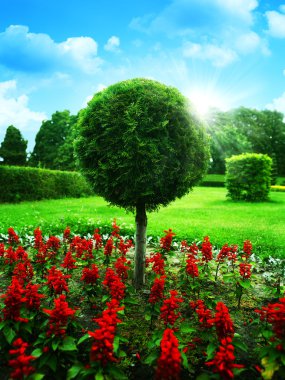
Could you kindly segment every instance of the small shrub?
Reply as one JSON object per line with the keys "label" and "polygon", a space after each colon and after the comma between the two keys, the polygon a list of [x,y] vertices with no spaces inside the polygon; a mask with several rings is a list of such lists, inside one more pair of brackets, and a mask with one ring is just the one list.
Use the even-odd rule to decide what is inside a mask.
{"label": "small shrub", "polygon": [[54,199],[66,197],[78,197],[91,195],[92,191],[84,178],[80,173],[74,172],[67,172],[34,168],[11,166],[0,166],[0,202],[15,202],[27,200]]}
{"label": "small shrub", "polygon": [[258,201],[264,201],[268,199],[271,182],[271,177],[272,159],[267,155],[252,153],[247,153],[245,154],[237,155],[226,159],[226,185],[228,192],[227,196],[235,200]]}

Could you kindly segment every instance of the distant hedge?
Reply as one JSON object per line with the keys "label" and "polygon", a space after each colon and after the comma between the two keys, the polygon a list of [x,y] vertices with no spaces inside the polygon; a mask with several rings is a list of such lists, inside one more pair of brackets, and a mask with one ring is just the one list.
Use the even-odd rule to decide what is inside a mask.
{"label": "distant hedge", "polygon": [[268,199],[269,191],[270,191],[271,179],[272,160],[268,155],[253,153],[245,153],[247,154],[236,155],[226,159],[226,186],[228,191],[227,196],[235,200],[258,201],[264,201]]}
{"label": "distant hedge", "polygon": [[80,173],[33,168],[28,167],[8,166],[0,166],[0,202],[16,202],[28,200],[54,199],[68,197],[79,197],[91,195],[94,193],[93,192],[83,176]]}

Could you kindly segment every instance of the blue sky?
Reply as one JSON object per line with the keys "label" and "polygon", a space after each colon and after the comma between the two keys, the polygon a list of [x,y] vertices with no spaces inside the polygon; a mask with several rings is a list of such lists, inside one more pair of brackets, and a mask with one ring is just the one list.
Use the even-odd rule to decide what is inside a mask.
{"label": "blue sky", "polygon": [[24,137],[29,140],[29,151],[33,146],[35,137],[43,119],[49,119],[53,112],[68,109],[74,114],[85,106],[94,93],[115,82],[135,77],[151,78],[176,87],[193,102],[201,113],[205,113],[210,105],[224,110],[240,106],[262,109],[275,109],[285,113],[285,0],[117,0],[0,0],[0,143],[4,137],[6,128],[11,124],[20,129]]}

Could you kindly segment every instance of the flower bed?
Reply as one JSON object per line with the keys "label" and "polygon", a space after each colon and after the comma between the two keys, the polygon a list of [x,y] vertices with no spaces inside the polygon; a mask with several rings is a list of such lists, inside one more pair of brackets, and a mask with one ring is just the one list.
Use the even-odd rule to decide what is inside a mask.
{"label": "flower bed", "polygon": [[173,230],[165,231],[165,235],[147,250],[145,287],[136,291],[132,285],[133,240],[120,236],[120,229],[114,220],[111,235],[101,235],[97,228],[93,235],[82,237],[73,235],[68,227],[61,236],[44,237],[38,227],[34,232],[34,236],[25,240],[25,245],[11,227],[0,247],[0,292],[1,296],[0,349],[0,367],[3,379],[135,379],[216,379],[249,378],[280,379],[285,377],[285,335],[284,260],[272,258],[266,262],[262,262],[255,257],[250,241],[245,241],[242,247],[226,244],[222,247],[213,247],[208,236],[199,242],[175,242]]}

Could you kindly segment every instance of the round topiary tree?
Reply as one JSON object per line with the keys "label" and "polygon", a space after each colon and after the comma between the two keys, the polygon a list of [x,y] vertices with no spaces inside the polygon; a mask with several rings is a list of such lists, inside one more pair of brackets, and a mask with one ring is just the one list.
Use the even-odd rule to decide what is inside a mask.
{"label": "round topiary tree", "polygon": [[147,220],[146,211],[153,211],[186,194],[202,177],[206,169],[209,156],[207,138],[200,123],[194,114],[189,112],[191,107],[177,89],[166,86],[156,81],[145,79],[132,79],[115,84],[100,92],[96,93],[86,108],[80,112],[78,126],[78,135],[75,145],[75,150],[84,174],[93,186],[95,192],[111,203],[136,213],[136,242],[134,283],[137,288],[144,283],[144,265],[145,257]]}

